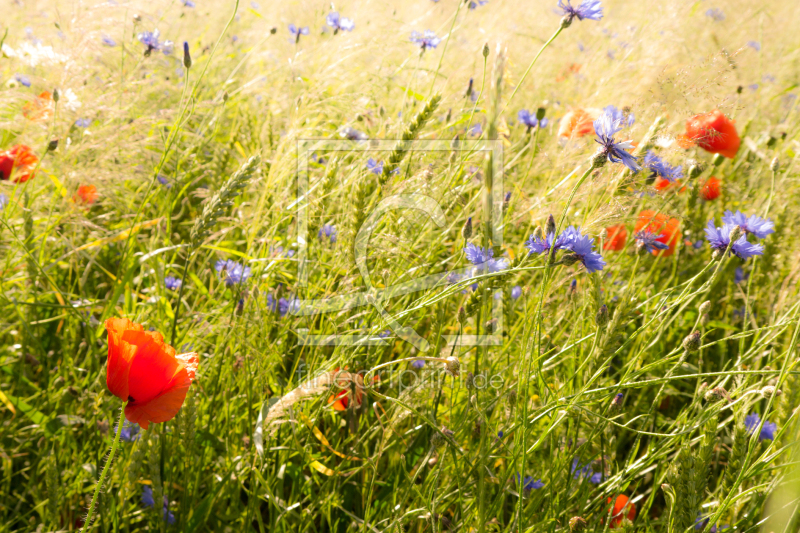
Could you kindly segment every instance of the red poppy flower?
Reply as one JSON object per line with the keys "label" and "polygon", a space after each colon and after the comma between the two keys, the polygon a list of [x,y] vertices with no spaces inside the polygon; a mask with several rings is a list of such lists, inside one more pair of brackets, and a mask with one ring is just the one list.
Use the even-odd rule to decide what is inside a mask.
{"label": "red poppy flower", "polygon": [[6,151],[0,151],[0,180],[10,180],[14,171],[16,171],[13,181],[19,183],[23,183],[34,177],[35,170],[39,162],[38,158],[29,146],[19,144]]}
{"label": "red poppy flower", "polygon": [[95,186],[93,185],[80,185],[72,200],[76,202],[80,201],[85,204],[88,205],[92,204],[98,199],[99,195]]}
{"label": "red poppy flower", "polygon": [[[356,408],[360,408],[365,389],[364,384],[363,375],[359,373],[350,373],[346,371],[339,372],[339,368],[336,368],[335,384],[340,389],[338,393],[333,394],[329,397],[328,402],[337,411],[345,411],[349,406],[350,398],[354,399]],[[379,376],[372,376],[373,383],[379,380]],[[355,386],[355,395],[353,395],[353,383]]]}
{"label": "red poppy flower", "polygon": [[668,217],[661,213],[656,213],[651,210],[645,210],[640,213],[634,232],[637,233],[642,230],[646,230],[658,236],[656,240],[669,246],[669,249],[659,250],[653,250],[653,255],[659,255],[668,256],[672,255],[680,237],[679,222],[677,219]]}
{"label": "red poppy flower", "polygon": [[606,228],[607,235],[607,239],[603,246],[603,250],[608,250],[619,251],[623,249],[627,238],[627,231],[624,224],[618,224]]}
{"label": "red poppy flower", "polygon": [[664,192],[670,190],[678,189],[678,192],[681,193],[686,191],[686,187],[681,184],[680,180],[672,181],[666,179],[659,176],[654,183],[654,187],[660,192]]}
{"label": "red poppy flower", "polygon": [[[618,495],[611,510],[611,517],[609,526],[612,530],[619,526],[624,518],[627,518],[631,523],[635,519],[636,513],[636,508],[634,504],[629,502],[629,498],[624,495]],[[610,496],[607,503],[611,503],[612,499]]]}
{"label": "red poppy flower", "polygon": [[684,147],[694,144],[711,153],[720,154],[728,158],[734,158],[740,146],[740,140],[733,122],[717,109],[707,113],[695,115],[686,121],[686,134],[679,139],[679,144]]}
{"label": "red poppy flower", "polygon": [[701,195],[704,200],[710,201],[715,199],[720,196],[721,188],[721,182],[718,178],[711,176],[706,182],[701,189]]}
{"label": "red poppy flower", "polygon": [[51,93],[47,91],[44,91],[37,97],[23,105],[23,115],[30,120],[37,122],[41,122],[49,120],[54,115],[55,106]]}
{"label": "red poppy flower", "polygon": [[125,415],[128,420],[147,429],[150,422],[157,423],[171,420],[180,409],[195,375],[199,360],[196,353],[176,354],[175,350],[164,342],[161,333],[145,331],[143,326],[127,319],[113,318],[105,322],[108,335],[107,387],[112,394],[128,402],[125,409]]}
{"label": "red poppy flower", "polygon": [[593,123],[603,112],[599,109],[591,108],[585,109],[577,108],[570,111],[561,119],[558,134],[559,137],[582,137],[587,135],[594,134],[594,127]]}

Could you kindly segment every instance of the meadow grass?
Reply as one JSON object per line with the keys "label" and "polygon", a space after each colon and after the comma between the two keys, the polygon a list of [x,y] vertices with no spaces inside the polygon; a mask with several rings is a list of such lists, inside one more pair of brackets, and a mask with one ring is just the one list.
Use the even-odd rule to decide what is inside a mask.
{"label": "meadow grass", "polygon": [[[701,531],[798,532],[797,367],[800,330],[798,203],[800,9],[795,1],[603,2],[603,19],[564,23],[551,0],[311,2],[119,1],[5,3],[0,31],[0,154],[24,143],[39,157],[28,181],[0,181],[0,459],[0,532],[35,531],[433,531]],[[123,316],[161,333],[177,351],[199,353],[198,373],[176,418],[144,429],[119,423],[122,404],[106,387],[106,319]],[[615,140],[632,140],[641,164],[648,149],[683,171],[679,183],[662,188],[650,167],[634,173],[621,164],[596,158],[595,136],[558,136],[569,110],[610,106],[622,109],[627,121]],[[703,229],[729,209],[772,220],[775,231],[757,240],[764,252],[747,260],[712,252]],[[681,144],[687,118],[715,109],[733,119],[742,144],[732,159]],[[571,250],[530,254],[525,241],[572,225],[592,239],[606,266],[591,274]],[[676,220],[671,253],[649,254],[635,238],[643,209]],[[523,108],[548,120],[547,126],[527,128],[517,115]],[[352,31],[325,26],[332,10],[356,23]],[[409,38],[426,29],[441,39],[423,49]],[[607,228],[622,223],[628,236],[617,251]],[[720,196],[706,201],[704,187],[712,175],[721,181]],[[494,258],[473,269],[468,243]],[[427,276],[438,281],[417,292],[401,290]],[[157,42],[140,34],[158,29]],[[95,495],[91,524],[84,522]],[[37,100],[44,90],[59,96]]]}

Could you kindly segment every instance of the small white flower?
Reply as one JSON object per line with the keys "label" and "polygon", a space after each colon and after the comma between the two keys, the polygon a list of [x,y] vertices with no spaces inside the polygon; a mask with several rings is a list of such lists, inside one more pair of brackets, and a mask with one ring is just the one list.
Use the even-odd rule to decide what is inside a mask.
{"label": "small white flower", "polygon": [[68,110],[75,111],[81,107],[82,105],[77,96],[72,89],[66,89],[62,96],[64,103],[64,107]]}

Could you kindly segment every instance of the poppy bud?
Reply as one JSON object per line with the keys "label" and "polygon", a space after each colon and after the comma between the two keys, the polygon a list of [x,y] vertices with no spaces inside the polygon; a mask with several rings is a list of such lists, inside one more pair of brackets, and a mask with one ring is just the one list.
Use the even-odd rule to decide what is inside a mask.
{"label": "poppy bud", "polygon": [[546,235],[555,234],[557,228],[556,227],[556,223],[554,218],[552,214],[548,216],[548,218],[545,230]]}
{"label": "poppy bud", "polygon": [[55,151],[57,148],[59,143],[59,139],[55,138],[56,139],[51,139],[48,144],[47,150],[48,152]]}
{"label": "poppy bud", "polygon": [[458,376],[460,369],[460,363],[457,357],[453,356],[449,356],[451,357],[446,358],[445,366],[445,370],[450,374],[454,376]]}
{"label": "poppy bud", "polygon": [[739,225],[735,225],[730,231],[729,236],[730,242],[733,243],[737,241],[741,238],[744,233],[742,229]]}
{"label": "poppy bud", "polygon": [[595,317],[596,325],[599,327],[603,327],[608,324],[609,320],[609,311],[607,305],[603,304],[598,310]]}
{"label": "poppy bud", "polygon": [[270,34],[276,34],[277,30],[277,27],[272,27],[270,30]]}
{"label": "poppy bud", "polygon": [[579,516],[575,516],[569,520],[570,531],[577,533],[583,531],[587,526],[586,520]]}
{"label": "poppy bud", "polygon": [[462,235],[465,240],[467,240],[471,237],[473,233],[472,219],[470,216],[465,223],[462,229]]}
{"label": "poppy bud", "polygon": [[597,152],[590,160],[591,164],[591,168],[594,169],[603,167],[606,161],[606,155],[602,152]]}
{"label": "poppy bud", "polygon": [[682,345],[687,352],[694,352],[700,349],[701,341],[701,336],[699,331],[695,331],[683,339]]}
{"label": "poppy bud", "polygon": [[699,306],[699,310],[700,314],[704,314],[708,312],[709,311],[711,306],[711,302],[709,301],[705,301]]}
{"label": "poppy bud", "polygon": [[689,179],[693,179],[697,177],[702,173],[702,169],[697,165],[691,165],[688,170],[687,174]]}
{"label": "poppy bud", "polygon": [[771,162],[770,166],[770,170],[774,173],[777,173],[779,169],[779,161],[778,157],[775,157]]}
{"label": "poppy bud", "polygon": [[188,42],[185,41],[183,45],[183,50],[184,54],[183,59],[183,63],[186,69],[190,69],[192,65],[192,60],[190,54]]}
{"label": "poppy bud", "polygon": [[710,317],[708,313],[705,313],[701,315],[700,320],[700,324],[702,327],[706,327],[710,321]]}
{"label": "poppy bud", "polygon": [[546,108],[540,106],[537,110],[536,115],[537,121],[541,121],[545,116],[546,112]]}
{"label": "poppy bud", "polygon": [[712,162],[713,166],[717,167],[721,165],[724,161],[725,158],[721,155],[716,153],[712,159]]}
{"label": "poppy bud", "polygon": [[488,43],[485,43],[482,51],[483,57],[486,58],[488,57],[490,50]]}
{"label": "poppy bud", "polygon": [[57,87],[53,91],[52,96],[52,100],[57,103],[60,99],[60,92]]}
{"label": "poppy bud", "polygon": [[760,391],[761,396],[766,399],[770,399],[773,395],[777,397],[781,395],[782,393],[781,389],[777,389],[773,386],[770,385],[763,387]]}

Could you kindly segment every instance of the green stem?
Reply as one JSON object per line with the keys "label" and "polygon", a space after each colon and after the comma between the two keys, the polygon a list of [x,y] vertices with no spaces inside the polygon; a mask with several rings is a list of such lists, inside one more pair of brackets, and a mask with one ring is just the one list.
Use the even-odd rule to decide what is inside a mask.
{"label": "green stem", "polygon": [[90,527],[92,518],[98,497],[99,494],[105,480],[109,468],[113,461],[114,456],[119,443],[124,419],[124,414],[127,401],[125,401],[122,406],[118,422],[116,435],[107,461],[102,470],[100,478],[96,486],[83,528],[81,529],[81,533],[85,532]]}
{"label": "green stem", "polygon": [[[547,42],[545,42],[530,64],[507,101],[506,105],[503,109],[503,113],[504,112],[520,87],[521,87],[525,79],[531,70],[538,58],[541,54],[555,39],[561,32],[564,28],[560,25],[558,29]],[[499,114],[502,116],[502,112]]]}

